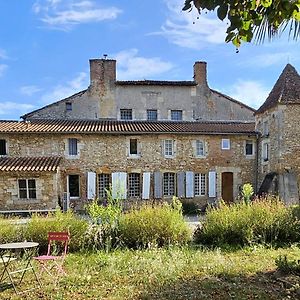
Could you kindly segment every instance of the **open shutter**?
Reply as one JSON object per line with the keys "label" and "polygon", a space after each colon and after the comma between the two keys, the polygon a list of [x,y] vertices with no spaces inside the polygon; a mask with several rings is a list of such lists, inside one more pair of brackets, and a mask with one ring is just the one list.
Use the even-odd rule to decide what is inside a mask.
{"label": "open shutter", "polygon": [[118,199],[116,198],[122,199],[126,199],[127,193],[127,173],[123,172],[114,172],[116,173],[112,173],[112,195],[113,199]]}
{"label": "open shutter", "polygon": [[194,196],[194,173],[190,171],[187,171],[186,174],[186,198],[193,198]]}
{"label": "open shutter", "polygon": [[118,194],[118,186],[119,178],[119,174],[117,171],[116,173],[112,173],[112,198],[115,199],[117,198]]}
{"label": "open shutter", "polygon": [[120,189],[119,191],[120,199],[126,199],[127,197],[127,173],[125,172],[120,172],[119,175]]}
{"label": "open shutter", "polygon": [[177,196],[180,198],[184,198],[185,196],[185,184],[184,186],[185,173],[183,172],[178,172],[177,175]]}
{"label": "open shutter", "polygon": [[216,173],[215,171],[211,171],[208,173],[209,177],[209,185],[208,196],[211,197],[216,197]]}
{"label": "open shutter", "polygon": [[154,198],[162,198],[162,176],[161,172],[157,172],[159,171],[155,172],[154,173]]}
{"label": "open shutter", "polygon": [[150,197],[150,172],[147,172],[143,173],[143,186],[142,195],[142,199],[149,199]]}
{"label": "open shutter", "polygon": [[92,172],[88,172],[87,175],[87,198],[90,199],[94,199],[96,196],[96,173]]}

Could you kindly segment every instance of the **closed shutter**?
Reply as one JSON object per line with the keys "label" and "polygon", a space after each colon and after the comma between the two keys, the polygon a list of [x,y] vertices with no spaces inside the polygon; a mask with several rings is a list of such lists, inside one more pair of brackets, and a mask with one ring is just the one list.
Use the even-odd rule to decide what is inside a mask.
{"label": "closed shutter", "polygon": [[147,172],[143,173],[143,186],[142,195],[142,199],[149,199],[150,197],[150,172]]}
{"label": "closed shutter", "polygon": [[216,197],[216,173],[215,171],[211,171],[208,173],[209,177],[209,185],[208,196],[211,197]]}
{"label": "closed shutter", "polygon": [[157,172],[159,171],[155,172],[154,173],[154,198],[162,198],[162,176],[161,172]]}
{"label": "closed shutter", "polygon": [[190,171],[187,171],[186,174],[186,198],[193,198],[194,196],[194,173]]}
{"label": "closed shutter", "polygon": [[185,196],[185,181],[184,183],[185,177],[185,172],[178,172],[177,175],[177,196],[180,198],[184,198]]}
{"label": "closed shutter", "polygon": [[96,196],[96,173],[92,172],[88,172],[87,175],[87,198],[90,199],[94,199]]}

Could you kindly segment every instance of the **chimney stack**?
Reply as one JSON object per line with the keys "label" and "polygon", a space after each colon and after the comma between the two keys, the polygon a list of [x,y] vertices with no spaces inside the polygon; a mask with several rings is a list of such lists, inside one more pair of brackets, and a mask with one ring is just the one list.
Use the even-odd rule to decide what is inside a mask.
{"label": "chimney stack", "polygon": [[207,63],[203,61],[196,61],[194,65],[194,81],[199,85],[204,85],[208,86],[207,79]]}
{"label": "chimney stack", "polygon": [[105,59],[90,59],[90,86],[93,91],[104,91],[110,88],[112,84],[116,81],[116,60],[109,59],[103,58]]}

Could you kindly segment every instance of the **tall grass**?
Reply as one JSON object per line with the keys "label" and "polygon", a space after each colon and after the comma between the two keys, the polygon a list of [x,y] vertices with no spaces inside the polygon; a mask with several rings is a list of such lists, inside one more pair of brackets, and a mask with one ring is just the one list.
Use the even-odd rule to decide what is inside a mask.
{"label": "tall grass", "polygon": [[300,232],[299,207],[287,207],[280,201],[276,197],[270,197],[258,200],[249,203],[245,202],[229,205],[223,203],[217,208],[210,208],[207,213],[205,222],[202,227],[197,229],[194,236],[197,243],[213,245],[218,246],[226,244],[242,246],[249,245],[254,243],[267,244],[284,244],[300,241]]}

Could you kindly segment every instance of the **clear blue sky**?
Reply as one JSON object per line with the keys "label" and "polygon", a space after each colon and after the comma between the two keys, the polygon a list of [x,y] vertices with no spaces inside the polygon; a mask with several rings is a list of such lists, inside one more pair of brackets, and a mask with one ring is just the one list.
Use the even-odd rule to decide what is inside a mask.
{"label": "clear blue sky", "polygon": [[256,108],[263,102],[285,65],[289,62],[300,72],[300,42],[288,42],[285,38],[262,45],[243,45],[237,55],[233,45],[224,43],[225,23],[220,22],[212,15],[202,15],[198,21],[195,14],[181,12],[181,7],[184,0],[123,1],[111,0],[0,0],[0,119],[19,119],[20,115],[63,98],[88,87],[89,81],[89,59],[101,57],[105,52],[111,58],[117,59],[117,76],[118,80],[135,79],[192,80],[193,64],[197,60],[208,61],[208,81],[211,88],[216,89]]}

